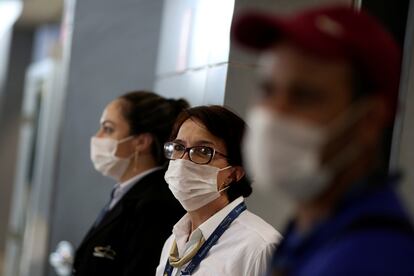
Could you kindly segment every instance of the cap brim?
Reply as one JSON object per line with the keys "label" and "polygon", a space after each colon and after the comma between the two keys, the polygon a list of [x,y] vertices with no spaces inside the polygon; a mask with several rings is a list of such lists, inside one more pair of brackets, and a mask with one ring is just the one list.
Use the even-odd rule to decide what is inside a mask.
{"label": "cap brim", "polygon": [[337,43],[323,35],[313,26],[309,26],[308,22],[296,22],[279,16],[270,15],[258,12],[251,12],[242,15],[235,19],[233,24],[231,33],[233,40],[241,45],[254,50],[261,51],[265,50],[275,45],[280,41],[284,39],[288,39],[293,42],[295,42],[303,48],[320,55],[325,56],[343,56],[343,49]]}

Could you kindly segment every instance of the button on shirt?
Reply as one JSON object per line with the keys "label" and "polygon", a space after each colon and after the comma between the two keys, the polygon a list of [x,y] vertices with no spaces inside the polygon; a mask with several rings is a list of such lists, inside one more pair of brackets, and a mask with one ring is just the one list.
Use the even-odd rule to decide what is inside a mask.
{"label": "button on shirt", "polygon": [[128,180],[122,183],[118,183],[114,186],[113,195],[108,208],[108,211],[112,209],[122,198],[133,186],[136,183],[147,175],[153,172],[162,168],[163,167],[155,167],[153,168],[143,172]]}
{"label": "button on shirt", "polygon": [[[220,238],[216,244],[212,247],[207,255],[201,262],[198,268],[191,275],[235,275],[233,276],[247,275],[251,276],[264,274],[266,270],[273,251],[281,238],[280,234],[270,225],[260,218],[247,210],[238,216]],[[191,233],[191,221],[188,213],[174,226],[173,233],[166,241],[163,248],[159,264],[156,271],[156,275],[162,276],[165,268],[174,239],[176,240],[179,257],[182,257],[194,248],[203,236],[206,241],[224,218],[239,204],[243,201],[243,197],[239,197],[207,220]],[[188,263],[180,268],[174,268],[172,275],[180,275],[180,271],[188,265]]]}

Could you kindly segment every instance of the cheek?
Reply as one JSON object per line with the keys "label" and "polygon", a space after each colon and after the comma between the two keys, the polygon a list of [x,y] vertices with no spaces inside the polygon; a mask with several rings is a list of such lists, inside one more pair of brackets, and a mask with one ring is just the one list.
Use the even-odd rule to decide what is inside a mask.
{"label": "cheek", "polygon": [[217,188],[220,189],[221,185],[222,187],[224,183],[228,176],[228,172],[226,171],[220,171],[217,176]]}
{"label": "cheek", "polygon": [[328,161],[334,160],[337,155],[345,148],[349,146],[353,142],[355,138],[354,137],[355,133],[351,131],[349,131],[329,141],[328,142],[322,149],[320,160],[321,164],[326,164],[330,162]]}
{"label": "cheek", "polygon": [[125,142],[127,143],[123,143],[119,145],[118,144],[117,150],[115,155],[118,157],[123,158],[127,158],[131,156],[134,152],[134,150],[130,143],[129,143]]}
{"label": "cheek", "polygon": [[[225,171],[219,171],[217,175],[217,184],[218,188],[221,187],[228,176],[228,170],[223,170]],[[226,167],[226,162],[222,159],[214,159],[210,164],[210,165],[218,168],[222,168]]]}

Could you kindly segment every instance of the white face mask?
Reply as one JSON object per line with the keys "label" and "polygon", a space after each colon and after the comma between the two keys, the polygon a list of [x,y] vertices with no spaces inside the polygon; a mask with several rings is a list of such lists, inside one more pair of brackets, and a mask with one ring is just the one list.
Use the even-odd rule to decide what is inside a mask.
{"label": "white face mask", "polygon": [[118,181],[122,176],[125,172],[130,162],[130,158],[120,158],[115,155],[118,145],[129,140],[135,136],[130,136],[118,141],[114,139],[108,138],[91,137],[91,159],[96,170],[102,173],[103,175],[111,177]]}
{"label": "white face mask", "polygon": [[218,173],[231,167],[229,166],[221,169],[207,165],[200,165],[184,159],[179,159],[175,160],[171,160],[165,175],[165,179],[168,184],[170,189],[173,194],[181,204],[186,211],[194,211],[218,198],[221,192],[228,188],[229,186],[219,191],[218,192],[217,177]]}
{"label": "white face mask", "polygon": [[249,113],[248,120],[249,130],[243,144],[244,153],[249,173],[254,177],[257,187],[265,191],[278,187],[292,199],[298,201],[308,201],[320,195],[328,186],[333,179],[336,172],[351,162],[359,156],[360,149],[354,145],[348,143],[327,165],[321,165],[321,151],[331,137],[355,122],[362,112],[353,112],[354,120],[348,119],[344,121],[345,117],[341,116],[340,129],[336,123],[333,128],[327,128],[310,125],[275,114],[264,109],[256,108]]}

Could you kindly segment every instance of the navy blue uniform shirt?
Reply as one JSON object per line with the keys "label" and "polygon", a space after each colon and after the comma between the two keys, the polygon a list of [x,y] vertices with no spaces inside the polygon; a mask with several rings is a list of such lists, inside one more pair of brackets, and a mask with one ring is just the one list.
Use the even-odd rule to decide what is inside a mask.
{"label": "navy blue uniform shirt", "polygon": [[338,207],[332,216],[321,222],[305,235],[301,235],[296,231],[294,223],[290,224],[284,235],[284,239],[278,248],[273,258],[271,275],[307,275],[311,276],[352,275],[414,275],[414,232],[408,216],[394,190],[394,184],[399,181],[397,177],[389,177],[385,183],[380,185],[365,185],[364,181],[355,185],[352,193],[348,194],[345,199]]}

